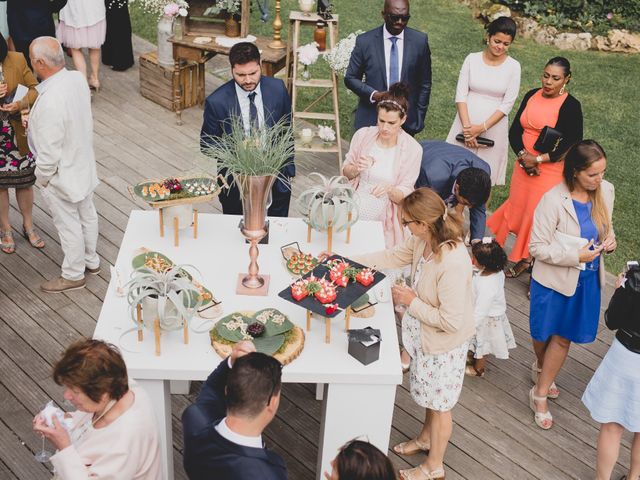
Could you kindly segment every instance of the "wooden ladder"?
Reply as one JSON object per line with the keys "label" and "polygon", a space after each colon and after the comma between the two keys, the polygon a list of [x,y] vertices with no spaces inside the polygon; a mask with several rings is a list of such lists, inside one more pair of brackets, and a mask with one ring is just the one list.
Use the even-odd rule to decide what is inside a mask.
{"label": "wooden ladder", "polygon": [[[302,25],[311,25],[313,28],[320,19],[328,25],[328,32],[325,52],[329,51],[336,45],[338,32],[338,15],[334,15],[331,19],[325,20],[316,14],[306,15],[298,11],[291,11],[289,17],[289,37],[292,41],[292,49],[288,50],[286,60],[287,84],[292,100],[293,128],[296,132],[296,120],[321,120],[335,123],[336,142],[330,146],[325,146],[322,140],[315,135],[310,146],[303,145],[299,139],[299,132],[296,133],[295,151],[322,153],[337,153],[339,169],[342,170],[342,157],[340,125],[338,103],[338,83],[336,73],[331,71],[331,79],[311,79],[307,81],[298,78],[298,48],[300,44],[300,31]],[[304,110],[298,110],[297,93],[298,88],[313,88],[325,91]],[[317,112],[309,110],[329,94],[332,94],[333,113]]]}

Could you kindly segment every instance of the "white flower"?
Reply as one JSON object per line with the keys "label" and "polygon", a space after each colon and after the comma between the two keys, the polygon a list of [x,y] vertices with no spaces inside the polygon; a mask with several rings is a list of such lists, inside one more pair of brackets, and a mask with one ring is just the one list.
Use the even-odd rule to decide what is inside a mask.
{"label": "white flower", "polygon": [[306,66],[313,65],[317,60],[320,54],[318,48],[318,44],[315,42],[313,42],[302,46],[298,48],[298,59],[301,64]]}
{"label": "white flower", "polygon": [[339,41],[333,49],[325,54],[324,58],[335,73],[344,76],[348,67],[349,61],[356,42],[356,37],[364,31],[359,30],[350,34],[345,38]]}
{"label": "white flower", "polygon": [[332,142],[336,140],[336,136],[335,132],[332,127],[323,125],[318,126],[318,137],[322,140],[326,142]]}
{"label": "white flower", "polygon": [[178,16],[179,15],[183,17],[186,17],[188,14],[188,10],[186,8],[182,7],[181,7],[178,12]]}
{"label": "white flower", "polygon": [[[186,16],[189,5],[187,1],[183,0],[130,0],[130,2],[138,5],[144,12],[149,13],[156,14],[160,16],[164,15],[173,16],[179,15]],[[184,14],[181,12],[184,10]]]}

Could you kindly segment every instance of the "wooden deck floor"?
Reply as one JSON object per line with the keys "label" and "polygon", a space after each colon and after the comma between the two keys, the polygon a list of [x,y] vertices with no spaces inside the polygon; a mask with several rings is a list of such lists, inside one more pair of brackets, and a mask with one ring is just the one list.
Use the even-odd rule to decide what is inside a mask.
{"label": "wooden deck floor", "polygon": [[[34,480],[50,478],[49,466],[37,463],[32,456],[41,444],[31,430],[31,417],[51,398],[61,403],[61,390],[51,379],[51,366],[71,341],[79,337],[92,335],[109,280],[108,263],[114,264],[130,210],[147,206],[130,198],[125,187],[150,176],[162,176],[210,169],[210,163],[197,152],[202,110],[194,107],[183,114],[184,126],[176,127],[174,115],[138,95],[138,68],[123,73],[103,71],[103,91],[94,99],[95,142],[100,180],[94,199],[100,216],[99,250],[104,274],[87,279],[87,289],[60,295],[45,295],[38,290],[41,282],[59,274],[62,257],[57,235],[40,195],[36,192],[35,223],[48,245],[42,252],[31,248],[21,237],[17,239],[17,254],[0,256],[0,478]],[[602,327],[594,344],[573,347],[557,382],[563,394],[550,404],[557,426],[545,433],[536,427],[527,404],[527,391],[530,387],[529,367],[533,359],[528,332],[528,306],[524,280],[507,281],[508,313],[519,345],[507,361],[490,361],[486,379],[466,379],[460,402],[453,412],[455,427],[446,457],[447,479],[592,479],[598,425],[591,420],[579,398],[607,349],[613,335]],[[266,432],[267,443],[286,459],[291,480],[312,479],[315,473],[321,404],[314,399],[314,385],[285,384],[279,414]],[[391,445],[412,437],[419,431],[424,413],[411,399],[406,381],[397,391]],[[172,395],[175,478],[186,478],[182,469],[182,439],[180,415],[199,389],[199,383],[192,383],[191,396]],[[294,195],[306,186],[309,171],[337,174],[335,155],[311,157],[297,156],[298,174],[294,186]],[[630,436],[626,436],[616,474],[621,475],[628,468]],[[400,468],[419,463],[421,456],[405,459],[390,453],[393,463]],[[17,238],[20,216],[12,199],[11,218]],[[138,54],[149,50],[148,46],[137,40]],[[217,83],[208,78],[207,94]],[[217,211],[215,204],[202,211]]]}

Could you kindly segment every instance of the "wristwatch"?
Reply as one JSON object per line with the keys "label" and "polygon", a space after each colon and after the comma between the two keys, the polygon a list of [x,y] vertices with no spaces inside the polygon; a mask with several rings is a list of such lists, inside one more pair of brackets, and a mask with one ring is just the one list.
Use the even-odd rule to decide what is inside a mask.
{"label": "wristwatch", "polygon": [[536,155],[536,161],[538,164],[543,162],[543,158],[542,155],[538,155],[537,157]]}
{"label": "wristwatch", "polygon": [[523,155],[527,153],[526,149],[523,149],[519,151],[517,155],[518,157],[522,157]]}

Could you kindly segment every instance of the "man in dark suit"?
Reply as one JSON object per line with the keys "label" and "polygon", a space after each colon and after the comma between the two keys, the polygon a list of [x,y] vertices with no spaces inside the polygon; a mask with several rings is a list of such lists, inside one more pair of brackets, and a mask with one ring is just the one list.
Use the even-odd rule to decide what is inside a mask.
{"label": "man in dark suit", "polygon": [[430,51],[426,34],[406,27],[410,17],[408,0],[385,0],[383,12],[384,25],[358,36],[345,76],[345,86],[359,96],[359,101],[355,115],[354,129],[376,125],[377,121],[376,103],[380,100],[382,93],[396,82],[401,82],[409,87],[409,111],[403,129],[412,136],[423,130],[425,117],[428,107],[431,89],[431,62]]}
{"label": "man in dark suit", "polygon": [[253,343],[244,341],[235,345],[230,356],[221,362],[214,372],[207,378],[195,403],[185,409],[182,417],[184,437],[184,469],[191,480],[233,479],[238,480],[287,480],[287,469],[282,458],[264,447],[262,432],[275,416],[279,405],[281,385],[281,364],[272,357],[256,352]]}
{"label": "man in dark suit", "polygon": [[[243,42],[235,45],[230,50],[229,57],[233,79],[216,89],[205,101],[204,118],[201,133],[201,147],[203,151],[212,137],[219,137],[231,131],[231,118],[241,118],[246,134],[253,128],[269,128],[284,118],[287,122],[291,122],[291,102],[283,80],[261,76],[260,55],[258,48],[252,43]],[[281,171],[282,178],[277,179],[272,189],[272,202],[267,215],[274,216],[287,217],[291,194],[290,179],[295,176],[295,167],[292,157]],[[239,189],[235,185],[220,193],[219,197],[224,214],[243,214]],[[231,186],[232,178],[229,174],[226,182]],[[221,175],[226,175],[226,171],[220,171]]]}
{"label": "man in dark suit", "polygon": [[65,5],[59,0],[7,0],[7,20],[9,28],[9,32],[14,44],[16,51],[22,52],[30,66],[29,47],[33,40],[41,36],[48,36],[55,37],[55,28],[52,16],[53,12],[57,12]]}
{"label": "man in dark suit", "polygon": [[465,148],[442,141],[422,141],[423,154],[420,174],[416,183],[416,188],[423,187],[428,187],[437,192],[449,207],[455,207],[461,214],[465,207],[469,207],[470,223],[470,238],[472,244],[482,239],[486,228],[486,204],[489,198],[491,190],[490,166],[476,155]]}

